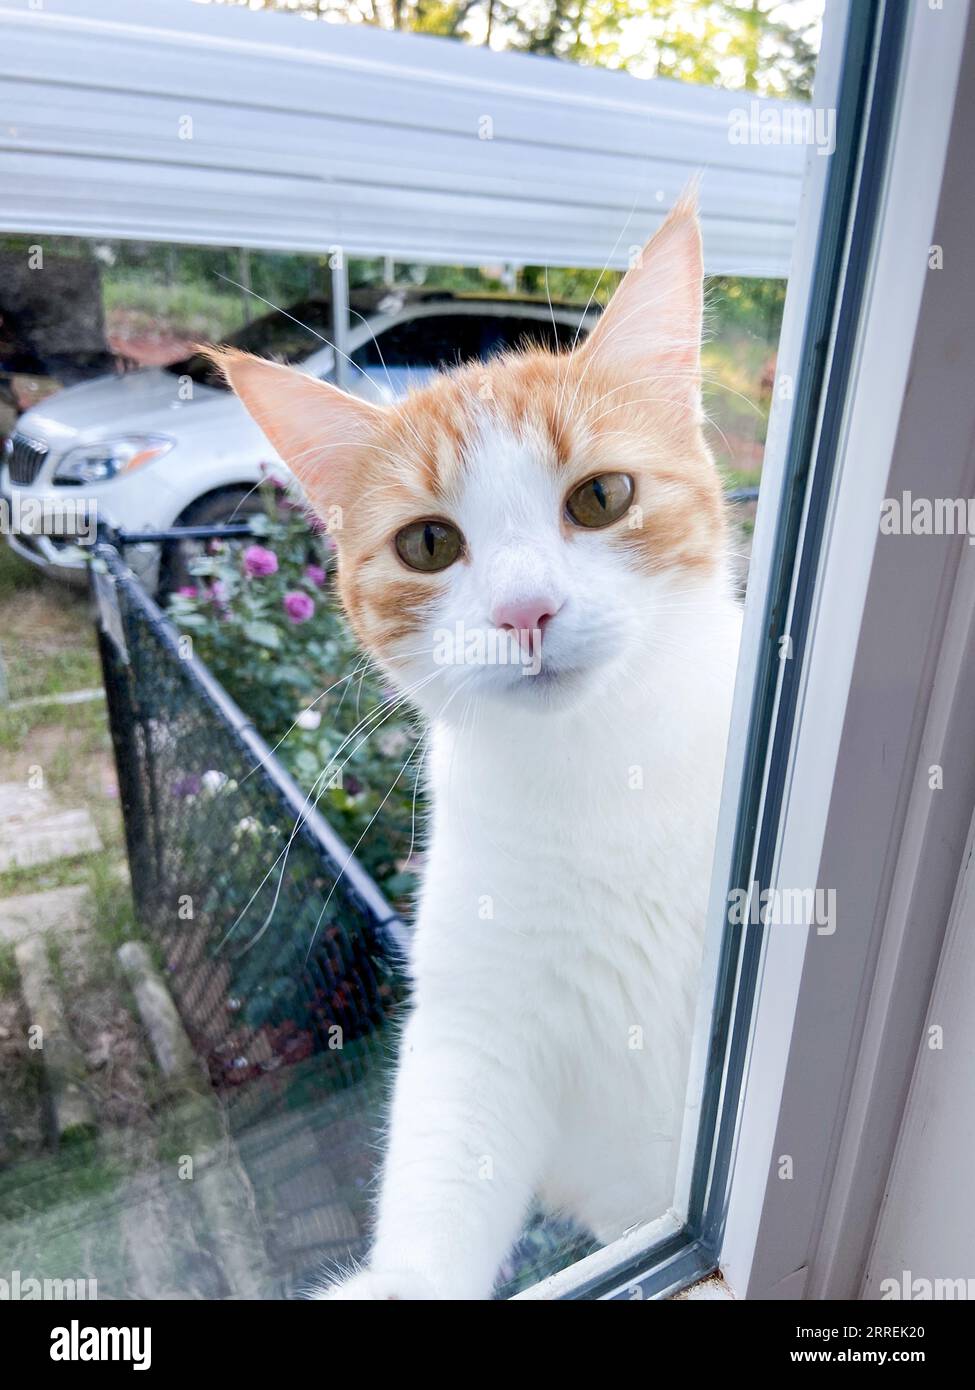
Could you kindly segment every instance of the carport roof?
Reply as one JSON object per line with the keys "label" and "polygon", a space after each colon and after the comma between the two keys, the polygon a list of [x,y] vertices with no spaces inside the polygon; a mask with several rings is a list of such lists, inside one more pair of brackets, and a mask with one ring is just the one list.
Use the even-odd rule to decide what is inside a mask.
{"label": "carport roof", "polygon": [[731,143],[728,113],[746,108],[750,96],[664,80],[649,80],[527,55],[494,52],[445,39],[171,0],[133,6],[129,0],[60,0],[56,10],[0,1],[0,230],[321,252],[339,246],[347,253],[449,263],[523,263],[621,266],[658,223],[689,177],[700,171],[707,268],[711,273],[786,276],[807,152],[799,146]]}

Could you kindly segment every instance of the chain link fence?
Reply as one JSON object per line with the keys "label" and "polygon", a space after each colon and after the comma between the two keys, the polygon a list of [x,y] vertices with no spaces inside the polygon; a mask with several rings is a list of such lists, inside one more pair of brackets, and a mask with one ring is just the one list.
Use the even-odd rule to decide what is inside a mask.
{"label": "chain link fence", "polygon": [[278,1290],[292,1293],[330,1264],[341,1264],[365,1252],[379,1118],[395,1048],[390,1021],[405,999],[406,928],[382,894],[180,634],[130,573],[112,544],[98,544],[91,569],[100,649],[137,918],[252,1181]]}
{"label": "chain link fence", "polygon": [[256,730],[196,657],[190,639],[180,634],[132,577],[113,547],[97,547],[93,578],[99,613],[99,639],[137,914],[148,939],[158,948],[185,1025],[217,1088],[231,1091],[312,1053],[326,1053],[339,1085],[355,1083],[403,992],[402,969],[407,930],[380,891],[283,768]]}

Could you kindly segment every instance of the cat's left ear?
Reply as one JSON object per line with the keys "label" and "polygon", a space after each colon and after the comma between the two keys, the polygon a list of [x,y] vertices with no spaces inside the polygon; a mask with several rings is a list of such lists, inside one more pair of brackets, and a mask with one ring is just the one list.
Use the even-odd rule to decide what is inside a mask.
{"label": "cat's left ear", "polygon": [[698,408],[700,399],[700,351],[703,305],[703,256],[697,208],[696,185],[692,185],[681,197],[659,229],[635,259],[580,353],[627,377],[633,384],[652,378],[663,392]]}

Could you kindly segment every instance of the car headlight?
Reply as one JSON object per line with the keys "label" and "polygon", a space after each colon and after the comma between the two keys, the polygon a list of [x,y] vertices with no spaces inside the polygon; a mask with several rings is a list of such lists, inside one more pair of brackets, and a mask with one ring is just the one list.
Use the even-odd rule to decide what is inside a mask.
{"label": "car headlight", "polygon": [[54,476],[56,482],[83,484],[102,482],[121,474],[130,472],[165,455],[174,447],[176,441],[164,435],[130,435],[78,446],[68,451],[57,465]]}

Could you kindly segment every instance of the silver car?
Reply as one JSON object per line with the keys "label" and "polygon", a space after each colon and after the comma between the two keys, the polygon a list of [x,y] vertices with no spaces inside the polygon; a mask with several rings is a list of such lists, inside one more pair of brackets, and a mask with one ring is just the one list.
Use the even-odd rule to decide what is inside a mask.
{"label": "silver car", "polygon": [[[23,413],[6,443],[0,488],[15,514],[14,500],[55,510],[68,499],[83,499],[99,521],[129,533],[242,519],[260,506],[253,489],[268,470],[285,477],[288,472],[254,422],[201,355],[166,366],[101,377],[65,389]],[[348,388],[375,401],[391,400],[444,366],[479,358],[529,342],[552,348],[566,347],[591,327],[596,311],[529,300],[471,297],[436,291],[382,291],[352,295]],[[326,298],[312,298],[258,318],[227,340],[236,346],[292,364],[321,379],[335,379],[334,352],[323,340],[330,336],[330,304]],[[85,551],[70,536],[23,532],[7,536],[13,550],[51,575],[76,583],[85,583]],[[184,582],[186,552],[174,542],[167,546],[137,543],[128,548],[127,559],[150,589]]]}

